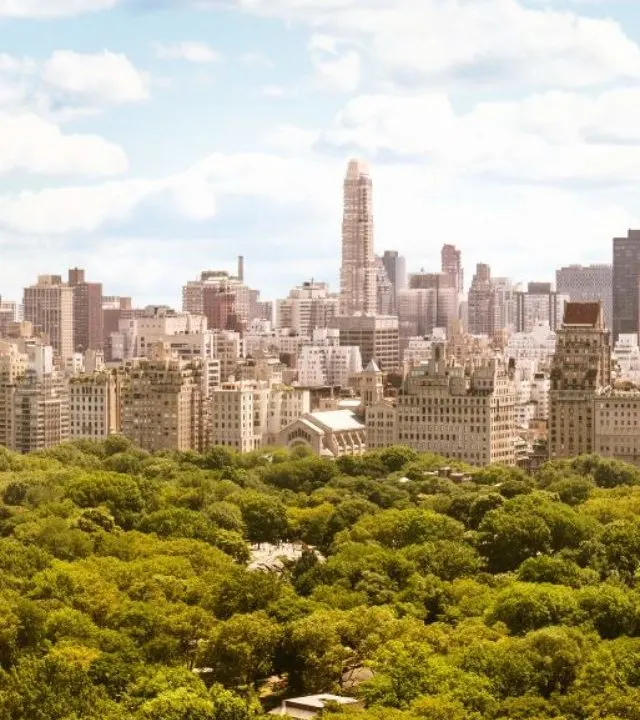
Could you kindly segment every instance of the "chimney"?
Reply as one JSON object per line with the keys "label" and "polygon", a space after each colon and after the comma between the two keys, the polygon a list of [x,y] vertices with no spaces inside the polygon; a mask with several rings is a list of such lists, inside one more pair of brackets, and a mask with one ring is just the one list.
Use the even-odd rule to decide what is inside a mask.
{"label": "chimney", "polygon": [[244,257],[240,255],[239,257],[238,255],[238,278],[240,281],[244,281]]}

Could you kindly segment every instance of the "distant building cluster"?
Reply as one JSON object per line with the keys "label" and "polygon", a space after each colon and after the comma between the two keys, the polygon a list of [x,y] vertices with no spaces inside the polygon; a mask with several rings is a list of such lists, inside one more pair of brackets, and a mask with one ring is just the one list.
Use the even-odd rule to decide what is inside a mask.
{"label": "distant building cluster", "polygon": [[23,453],[75,439],[101,439],[120,433],[147,450],[197,450],[223,445],[245,453],[270,446],[305,447],[326,458],[352,455],[398,443],[477,465],[500,463],[532,469],[549,457],[568,457],[589,451],[640,463],[640,230],[613,240],[613,264],[571,265],[557,269],[555,283],[532,281],[523,286],[493,275],[490,265],[478,262],[467,290],[461,250],[448,242],[441,245],[440,268],[410,270],[398,249],[375,253],[373,180],[368,166],[352,159],[344,177],[340,285],[336,291],[313,277],[292,288],[286,297],[269,302],[245,281],[245,259],[240,255],[235,270],[209,269],[183,285],[181,309],[164,306],[136,307],[131,297],[106,295],[100,282],[88,281],[82,268],[71,268],[66,275],[40,275],[19,300],[0,299],[0,444]]}

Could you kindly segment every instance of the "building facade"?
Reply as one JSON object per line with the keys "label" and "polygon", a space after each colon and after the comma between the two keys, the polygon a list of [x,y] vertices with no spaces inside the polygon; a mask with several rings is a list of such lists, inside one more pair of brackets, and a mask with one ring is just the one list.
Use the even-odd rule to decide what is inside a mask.
{"label": "building facade", "polygon": [[620,334],[638,333],[640,328],[640,230],[629,229],[626,237],[613,238],[613,266],[612,275],[613,297],[613,336],[616,341]]}
{"label": "building facade", "polygon": [[74,351],[74,290],[67,284],[63,283],[61,275],[43,275],[38,277],[37,283],[24,289],[24,319],[32,324],[34,331],[44,336],[45,341],[48,341],[57,355],[63,358],[70,357]]}
{"label": "building facade", "polygon": [[83,352],[90,350],[102,350],[104,343],[103,320],[103,289],[101,283],[91,283],[86,281],[84,269],[74,268],[68,271],[68,284],[73,290],[73,317],[74,351]]}
{"label": "building facade", "polygon": [[601,305],[597,303],[567,303],[562,328],[558,331],[556,350],[552,361],[549,419],[549,454],[551,458],[569,458],[595,451],[595,399],[602,389],[611,386],[611,352],[610,335],[605,327]]}
{"label": "building facade", "polygon": [[573,302],[598,302],[602,304],[605,326],[611,330],[613,321],[613,269],[611,265],[605,264],[596,264],[588,266],[572,265],[560,268],[556,272],[556,291],[560,294],[566,295]]}
{"label": "building facade", "polygon": [[469,290],[467,303],[468,325],[468,332],[473,335],[484,335],[491,336],[494,330],[494,290],[491,277],[491,270],[489,265],[480,263],[476,267],[476,271]]}
{"label": "building facade", "polygon": [[113,434],[122,433],[121,406],[121,395],[122,373],[114,370],[104,371],[76,375],[69,380],[70,432],[70,439],[81,439],[102,440]]}
{"label": "building facade", "polygon": [[400,367],[399,340],[399,325],[397,316],[337,316],[331,324],[339,330],[340,346],[356,346],[360,348],[362,364],[366,366],[373,358],[384,372],[396,372]]}
{"label": "building facade", "polygon": [[205,450],[209,444],[208,430],[209,426],[208,405],[205,401],[204,378],[200,362],[185,362],[158,351],[152,358],[133,362],[126,370],[122,384],[122,433],[137,445],[152,452],[162,450]]}
{"label": "building facade", "polygon": [[371,176],[367,167],[362,161],[350,160],[344,182],[344,196],[342,230],[342,258],[340,276],[340,313],[345,316],[362,315],[375,315],[377,303],[376,272],[374,249],[373,193]]}
{"label": "building facade", "polygon": [[480,466],[492,463],[515,465],[515,411],[516,397],[514,383],[503,363],[495,359],[486,362],[468,375],[463,368],[447,360],[443,348],[435,345],[432,359],[426,364],[414,368],[407,377],[398,397],[397,408],[397,441],[419,451],[432,452]]}

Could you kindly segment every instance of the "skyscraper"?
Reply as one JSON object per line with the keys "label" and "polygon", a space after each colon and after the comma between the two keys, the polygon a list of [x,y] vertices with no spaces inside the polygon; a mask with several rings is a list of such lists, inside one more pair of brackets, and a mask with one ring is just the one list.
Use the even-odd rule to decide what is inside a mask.
{"label": "skyscraper", "polygon": [[350,160],[344,182],[344,201],[342,231],[342,261],[340,277],[340,313],[345,316],[360,315],[375,315],[377,302],[376,275],[376,268],[374,252],[374,233],[372,203],[372,181],[367,167],[362,161]]}
{"label": "skyscraper", "polygon": [[74,290],[68,285],[63,283],[60,275],[44,275],[38,277],[37,284],[24,288],[24,319],[32,323],[35,331],[46,335],[55,353],[64,358],[70,357],[74,350],[73,298]]}
{"label": "skyscraper", "polygon": [[491,270],[489,265],[479,263],[476,267],[476,271],[471,284],[468,295],[468,332],[475,335],[491,335],[494,330],[493,321],[495,293],[491,278]]}
{"label": "skyscraper", "polygon": [[73,288],[73,314],[74,336],[74,350],[83,352],[89,349],[95,350],[102,349],[104,344],[102,298],[103,292],[102,283],[90,283],[85,280],[85,270],[74,268],[68,270],[68,285]]}
{"label": "skyscraper", "polygon": [[620,334],[638,333],[639,327],[640,301],[640,230],[633,230],[629,229],[627,237],[613,238],[613,333],[616,340]]}
{"label": "skyscraper", "polygon": [[551,458],[568,458],[594,452],[594,400],[602,390],[611,385],[611,356],[610,335],[605,326],[600,302],[580,303],[569,302],[565,305],[563,323],[557,334],[557,345],[551,368],[550,412],[549,427],[549,453]]}
{"label": "skyscraper", "polygon": [[441,251],[441,272],[446,274],[452,278],[458,293],[463,292],[463,272],[461,256],[461,251],[457,249],[454,245],[444,244]]}
{"label": "skyscraper", "polygon": [[394,289],[394,293],[407,289],[407,275],[406,262],[405,258],[396,251],[392,250],[385,250],[382,257],[382,261]]}
{"label": "skyscraper", "polygon": [[556,287],[557,293],[569,296],[571,302],[596,302],[600,301],[602,305],[605,324],[609,330],[612,326],[612,266],[607,264],[595,264],[587,266],[572,265],[558,269],[556,273]]}

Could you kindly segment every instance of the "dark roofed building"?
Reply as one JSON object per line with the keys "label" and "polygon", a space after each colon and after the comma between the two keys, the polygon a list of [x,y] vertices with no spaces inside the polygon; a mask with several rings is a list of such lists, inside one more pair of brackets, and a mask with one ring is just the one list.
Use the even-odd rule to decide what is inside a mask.
{"label": "dark roofed building", "polygon": [[551,458],[569,458],[594,452],[595,442],[594,400],[603,388],[611,385],[611,356],[610,333],[605,329],[601,304],[592,302],[580,303],[568,302],[565,307],[564,322],[557,334],[556,350],[552,362],[551,377],[549,432],[549,452]]}
{"label": "dark roofed building", "polygon": [[603,323],[602,308],[600,302],[569,302],[565,305],[563,321],[563,327],[570,326],[574,327],[578,326],[591,327],[601,327]]}

